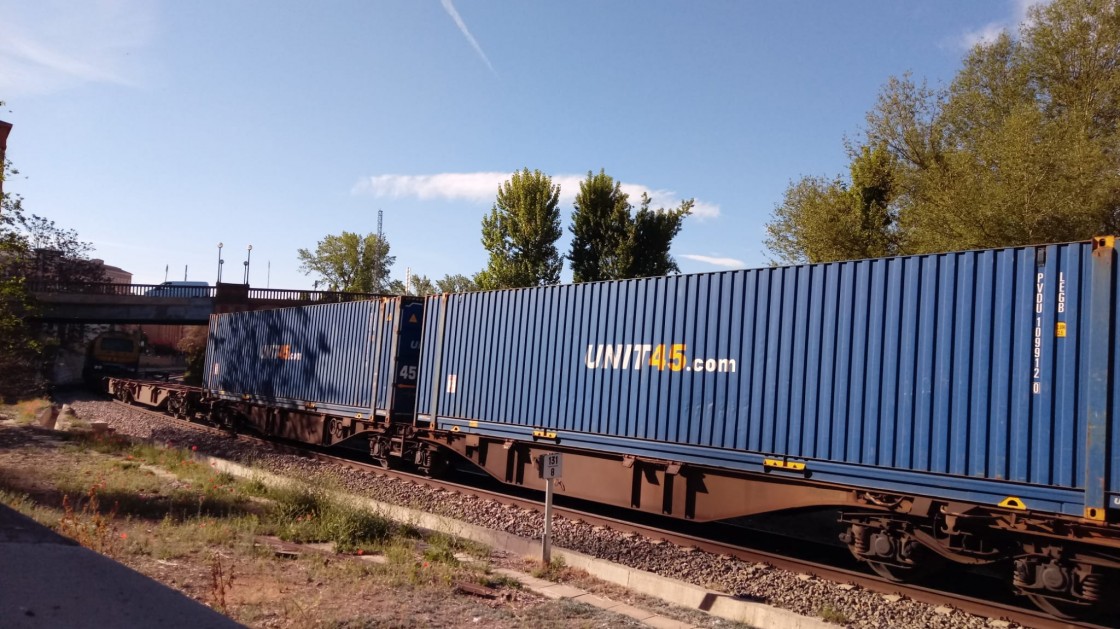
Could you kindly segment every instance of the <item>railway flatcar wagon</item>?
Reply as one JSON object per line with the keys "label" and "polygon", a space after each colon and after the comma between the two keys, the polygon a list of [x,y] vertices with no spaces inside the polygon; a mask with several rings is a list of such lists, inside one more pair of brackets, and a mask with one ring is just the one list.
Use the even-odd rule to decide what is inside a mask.
{"label": "railway flatcar wagon", "polygon": [[333,445],[362,436],[370,439],[371,454],[380,460],[403,455],[404,436],[396,433],[394,426],[406,432],[412,420],[423,307],[420,298],[397,296],[357,302],[212,315],[205,362],[204,387],[212,399],[227,403],[215,405],[216,411],[247,422],[267,434],[318,445]]}
{"label": "railway flatcar wagon", "polygon": [[1120,372],[1117,254],[1111,237],[1084,242],[427,297],[415,424],[505,482],[537,485],[532,461],[543,452],[565,453],[562,494],[703,521],[812,506],[841,508],[849,548],[887,578],[906,579],[946,558],[972,564],[1011,559],[1014,587],[1054,613],[1072,613],[1100,602],[1102,589],[1120,566],[1120,396],[1114,395]]}

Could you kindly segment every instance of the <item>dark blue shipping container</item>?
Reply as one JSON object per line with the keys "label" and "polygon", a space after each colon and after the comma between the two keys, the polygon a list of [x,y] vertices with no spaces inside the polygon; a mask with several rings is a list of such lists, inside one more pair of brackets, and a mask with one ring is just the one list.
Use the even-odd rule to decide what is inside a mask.
{"label": "dark blue shipping container", "polygon": [[1103,518],[1104,506],[1120,507],[1120,465],[1107,466],[1112,453],[1120,453],[1119,398],[1109,393],[1120,381],[1116,257],[1112,240],[868,260],[538,288],[435,296],[427,298],[417,411],[418,423],[507,438],[532,439],[534,431],[555,432],[562,445],[759,472],[767,460],[801,460],[816,480],[996,504],[1014,496],[1031,508]]}
{"label": "dark blue shipping container", "polygon": [[226,399],[247,401],[294,409],[311,409],[350,416],[395,416],[411,419],[414,403],[423,303],[419,298],[389,297],[374,300],[216,315],[212,316],[205,365],[205,387],[212,393]]}

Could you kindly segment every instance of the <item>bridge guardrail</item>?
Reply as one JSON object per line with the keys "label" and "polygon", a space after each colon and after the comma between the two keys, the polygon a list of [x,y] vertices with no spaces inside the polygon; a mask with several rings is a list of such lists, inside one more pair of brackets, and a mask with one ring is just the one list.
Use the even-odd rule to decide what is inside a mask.
{"label": "bridge guardrail", "polygon": [[[216,286],[195,286],[185,287],[181,289],[188,292],[181,297],[194,297],[211,298],[220,300],[224,297],[238,301],[242,300],[280,302],[288,301],[303,303],[333,303],[377,298],[385,295],[330,291],[252,288],[241,284],[220,284]],[[178,287],[155,284],[81,283],[65,283],[33,280],[26,283],[28,290],[33,293],[76,294],[114,296],[132,296],[160,298],[180,296],[173,294]]]}

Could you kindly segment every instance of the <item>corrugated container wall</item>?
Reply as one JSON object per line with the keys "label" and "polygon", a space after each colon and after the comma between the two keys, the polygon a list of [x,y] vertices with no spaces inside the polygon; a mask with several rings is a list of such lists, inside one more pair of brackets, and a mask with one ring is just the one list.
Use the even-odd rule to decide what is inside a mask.
{"label": "corrugated container wall", "polygon": [[[1086,468],[1087,419],[1101,392],[1089,389],[1090,343],[1098,343],[1097,368],[1120,384],[1111,330],[1116,327],[1114,254],[1111,245],[1096,263],[1092,243],[1069,244],[893,258],[429,297],[417,417],[444,426],[475,420],[478,430],[524,436],[534,428],[562,431],[562,443],[608,448],[609,437],[656,442],[647,452],[670,454],[686,445],[706,448],[713,458],[740,461],[715,449],[1066,488],[1081,488]],[[1091,326],[1091,306],[1105,320]],[[1111,488],[1120,487],[1115,469]]]}
{"label": "corrugated container wall", "polygon": [[349,414],[412,415],[423,304],[418,298],[394,297],[374,300],[216,315],[212,316],[206,359],[205,385],[209,390],[229,399],[251,399],[259,402],[301,408],[312,402],[320,410]]}

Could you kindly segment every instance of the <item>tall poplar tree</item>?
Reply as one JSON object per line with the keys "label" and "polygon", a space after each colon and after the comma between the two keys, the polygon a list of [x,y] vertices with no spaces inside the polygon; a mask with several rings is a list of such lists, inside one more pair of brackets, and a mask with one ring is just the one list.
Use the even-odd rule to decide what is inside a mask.
{"label": "tall poplar tree", "polygon": [[672,209],[651,209],[651,198],[644,194],[639,210],[634,215],[627,195],[621,191],[620,184],[602,171],[597,175],[589,172],[575,199],[571,230],[573,237],[569,258],[573,271],[573,282],[612,280],[663,275],[680,272],[670,253],[672,241],[682,228],[684,218],[690,214],[694,201],[689,199]]}
{"label": "tall poplar tree", "polygon": [[643,193],[642,203],[634,217],[630,231],[629,254],[629,264],[625,278],[660,276],[680,272],[675,260],[670,254],[671,243],[682,227],[684,218],[691,214],[694,200],[685,200],[675,208],[664,208],[652,209],[651,199]]}
{"label": "tall poplar tree", "polygon": [[580,189],[575,198],[570,230],[573,235],[569,256],[574,282],[588,282],[622,278],[628,274],[630,263],[630,244],[632,225],[628,195],[621,191],[621,185],[602,170],[596,175],[589,171],[586,179],[580,183]]}
{"label": "tall poplar tree", "polygon": [[488,266],[474,278],[482,289],[514,288],[558,284],[563,261],[556,247],[556,242],[562,234],[558,209],[560,186],[553,184],[551,178],[537,170],[531,172],[525,168],[499,187],[496,200],[490,212],[482,221],[482,243],[489,253]]}

